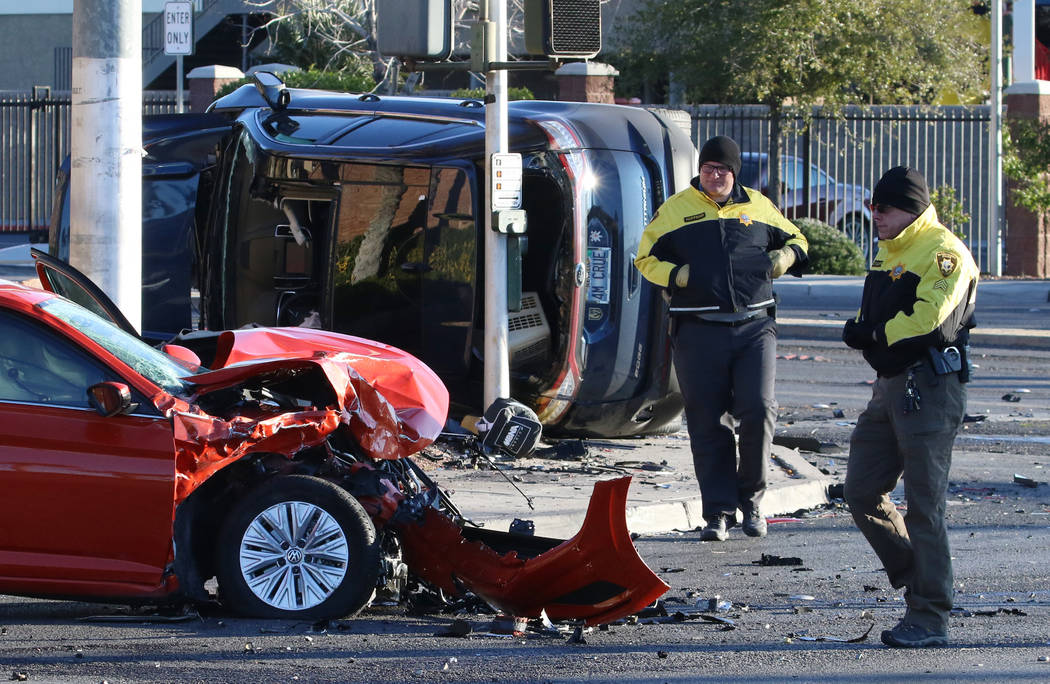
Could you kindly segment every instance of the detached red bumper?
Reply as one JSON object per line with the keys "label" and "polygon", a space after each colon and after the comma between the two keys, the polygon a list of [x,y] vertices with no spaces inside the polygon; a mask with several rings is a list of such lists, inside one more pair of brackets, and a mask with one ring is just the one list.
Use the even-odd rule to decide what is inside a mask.
{"label": "detached red bumper", "polygon": [[631,477],[596,482],[582,529],[572,538],[566,541],[484,530],[462,529],[438,510],[428,509],[422,522],[399,528],[406,562],[415,574],[452,595],[469,589],[496,608],[514,616],[538,617],[543,609],[552,620],[583,619],[589,625],[607,623],[642,610],[670,588],[650,570],[637,553],[626,526],[626,499]]}

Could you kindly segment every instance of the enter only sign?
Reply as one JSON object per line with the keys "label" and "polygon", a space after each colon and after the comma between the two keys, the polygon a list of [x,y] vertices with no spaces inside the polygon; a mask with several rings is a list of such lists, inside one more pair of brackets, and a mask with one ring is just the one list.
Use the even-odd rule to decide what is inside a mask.
{"label": "enter only sign", "polygon": [[164,16],[165,16],[164,51],[166,55],[193,55],[194,42],[193,37],[193,3],[188,0],[179,0],[165,3]]}

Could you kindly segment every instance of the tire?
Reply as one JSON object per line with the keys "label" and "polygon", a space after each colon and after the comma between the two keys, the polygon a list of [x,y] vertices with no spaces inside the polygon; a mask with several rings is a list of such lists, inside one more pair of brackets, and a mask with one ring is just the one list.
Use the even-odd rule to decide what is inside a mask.
{"label": "tire", "polygon": [[[223,603],[237,613],[264,618],[335,619],[354,615],[369,603],[376,587],[380,568],[380,551],[374,526],[361,505],[348,492],[325,480],[303,475],[290,475],[269,479],[237,502],[223,523],[216,553],[219,590]],[[293,541],[297,527],[300,540]]]}

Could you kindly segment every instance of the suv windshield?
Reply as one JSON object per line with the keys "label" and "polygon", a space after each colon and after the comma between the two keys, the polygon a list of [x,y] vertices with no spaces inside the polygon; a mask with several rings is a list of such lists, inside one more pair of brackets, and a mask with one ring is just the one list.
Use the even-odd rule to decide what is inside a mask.
{"label": "suv windshield", "polygon": [[37,304],[40,308],[78,330],[111,353],[140,374],[170,394],[181,394],[185,392],[187,385],[184,379],[194,374],[168,356],[79,305],[64,299],[56,297]]}

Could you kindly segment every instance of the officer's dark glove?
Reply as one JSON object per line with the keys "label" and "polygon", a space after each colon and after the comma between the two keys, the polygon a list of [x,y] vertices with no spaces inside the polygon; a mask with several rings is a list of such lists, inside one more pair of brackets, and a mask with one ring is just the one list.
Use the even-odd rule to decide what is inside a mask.
{"label": "officer's dark glove", "polygon": [[843,342],[848,346],[855,349],[862,350],[867,349],[875,344],[874,326],[866,321],[859,322],[853,319],[846,320],[843,330],[842,337]]}

